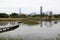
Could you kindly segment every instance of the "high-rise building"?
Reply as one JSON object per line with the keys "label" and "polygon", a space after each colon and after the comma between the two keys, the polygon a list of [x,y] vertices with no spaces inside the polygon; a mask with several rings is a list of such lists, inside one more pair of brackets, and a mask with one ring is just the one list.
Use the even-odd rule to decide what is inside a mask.
{"label": "high-rise building", "polygon": [[21,8],[19,8],[19,15],[21,15]]}
{"label": "high-rise building", "polygon": [[50,11],[50,16],[52,16],[52,11]]}
{"label": "high-rise building", "polygon": [[42,11],[42,6],[40,6],[40,15],[42,15],[43,11],[42,13],[43,9]]}

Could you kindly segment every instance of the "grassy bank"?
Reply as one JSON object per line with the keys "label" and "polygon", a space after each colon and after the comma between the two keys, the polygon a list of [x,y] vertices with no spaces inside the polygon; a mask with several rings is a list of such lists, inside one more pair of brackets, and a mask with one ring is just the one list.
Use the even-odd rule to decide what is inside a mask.
{"label": "grassy bank", "polygon": [[26,21],[30,20],[41,21],[41,20],[44,21],[55,20],[60,20],[60,18],[47,18],[46,20],[46,18],[34,17],[29,17],[27,18],[0,18],[0,21]]}
{"label": "grassy bank", "polygon": [[31,17],[33,18],[30,17],[28,18],[0,18],[0,21],[21,21],[25,24],[31,25],[35,25],[39,23],[38,21],[41,19],[36,17],[36,18]]}
{"label": "grassy bank", "polygon": [[30,20],[25,22],[24,23],[24,24],[33,25],[39,24],[39,22],[38,21]]}
{"label": "grassy bank", "polygon": [[0,21],[18,21],[25,20],[27,18],[0,18]]}
{"label": "grassy bank", "polygon": [[38,17],[39,18],[35,17],[37,18],[30,17],[28,18],[0,18],[0,21],[24,21],[31,20],[35,20],[39,21],[41,19]]}

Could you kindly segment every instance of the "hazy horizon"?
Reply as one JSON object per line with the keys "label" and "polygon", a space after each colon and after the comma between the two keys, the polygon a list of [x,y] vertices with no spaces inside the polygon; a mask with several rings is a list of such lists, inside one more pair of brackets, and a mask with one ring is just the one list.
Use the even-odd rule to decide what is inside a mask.
{"label": "hazy horizon", "polygon": [[59,3],[60,5],[60,0],[0,0],[0,12],[4,12],[9,14],[13,12],[19,13],[19,8],[21,8],[22,13],[29,14],[33,12],[39,13],[40,11],[40,6],[44,7],[43,8],[43,12],[51,11],[55,14],[59,14],[60,12],[60,7]]}

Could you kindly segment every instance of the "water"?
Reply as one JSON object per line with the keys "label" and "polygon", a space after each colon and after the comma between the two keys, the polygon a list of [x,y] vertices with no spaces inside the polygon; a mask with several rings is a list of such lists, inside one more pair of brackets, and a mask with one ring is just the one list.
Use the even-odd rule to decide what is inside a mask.
{"label": "water", "polygon": [[[40,22],[40,24],[35,25],[31,25],[31,26],[26,24],[20,23],[18,28],[14,30],[2,33],[0,33],[0,37],[4,37],[8,38],[9,37],[14,38],[19,37],[17,38],[22,38],[24,40],[56,40],[56,38],[58,35],[59,33],[60,35],[60,22],[56,23],[54,21],[50,22],[43,21],[45,22]],[[0,27],[6,27],[7,25],[7,27],[11,25],[14,25],[18,22],[16,21],[12,22],[14,21],[11,22],[7,21],[8,22],[4,21],[6,22],[0,22]]]}

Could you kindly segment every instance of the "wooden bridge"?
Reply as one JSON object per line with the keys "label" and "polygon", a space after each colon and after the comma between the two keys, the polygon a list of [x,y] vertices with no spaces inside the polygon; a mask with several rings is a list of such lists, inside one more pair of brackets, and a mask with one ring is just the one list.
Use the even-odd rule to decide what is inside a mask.
{"label": "wooden bridge", "polygon": [[15,29],[19,27],[19,25],[14,26],[8,27],[0,28],[0,33],[10,31]]}

